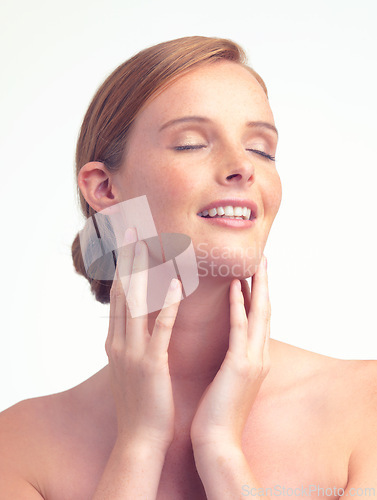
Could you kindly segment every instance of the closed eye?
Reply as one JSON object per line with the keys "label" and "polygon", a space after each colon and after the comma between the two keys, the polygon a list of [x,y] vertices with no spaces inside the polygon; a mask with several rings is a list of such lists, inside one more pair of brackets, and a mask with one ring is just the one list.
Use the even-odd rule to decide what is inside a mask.
{"label": "closed eye", "polygon": [[253,152],[259,155],[272,161],[275,161],[275,156],[270,155],[262,151],[254,149],[247,149],[247,151]]}
{"label": "closed eye", "polygon": [[175,147],[174,149],[178,151],[191,150],[193,150],[205,148],[208,146],[204,145],[198,144],[200,145],[184,145]]}

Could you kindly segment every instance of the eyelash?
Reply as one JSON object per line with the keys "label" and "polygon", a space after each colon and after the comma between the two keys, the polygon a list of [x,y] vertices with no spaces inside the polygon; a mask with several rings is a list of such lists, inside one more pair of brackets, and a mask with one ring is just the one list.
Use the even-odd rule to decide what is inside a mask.
{"label": "eyelash", "polygon": [[270,155],[262,151],[254,149],[247,149],[247,151],[253,152],[260,155],[261,156],[270,160],[271,161],[275,161],[275,156]]}
{"label": "eyelash", "polygon": [[[182,146],[178,146],[174,148],[174,149],[178,151],[195,150],[205,148],[207,147],[204,145],[184,145]],[[271,161],[275,161],[275,156],[270,155],[262,151],[254,149],[247,149],[247,151],[253,152]]]}
{"label": "eyelash", "polygon": [[184,145],[182,146],[178,146],[174,148],[175,150],[180,151],[198,149],[204,148],[207,146],[203,145]]}

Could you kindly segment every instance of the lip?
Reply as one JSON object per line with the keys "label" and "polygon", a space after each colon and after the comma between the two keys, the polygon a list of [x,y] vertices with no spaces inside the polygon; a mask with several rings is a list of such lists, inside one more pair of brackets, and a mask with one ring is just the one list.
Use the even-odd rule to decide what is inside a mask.
{"label": "lip", "polygon": [[248,229],[255,225],[257,219],[255,218],[251,220],[232,219],[218,218],[210,218],[212,217],[207,218],[198,216],[200,219],[209,224],[225,227],[231,228]]}
{"label": "lip", "polygon": [[[214,201],[202,208],[198,213],[202,212],[205,210],[210,210],[211,208],[215,208],[229,206],[236,206],[250,208],[251,212],[255,219],[254,220],[258,217],[258,209],[257,204],[253,201],[249,199],[230,198],[226,199],[218,200]],[[213,220],[219,220],[218,218]],[[248,222],[247,220],[242,222]],[[227,220],[232,220],[231,218]],[[248,221],[251,222],[253,221]]]}

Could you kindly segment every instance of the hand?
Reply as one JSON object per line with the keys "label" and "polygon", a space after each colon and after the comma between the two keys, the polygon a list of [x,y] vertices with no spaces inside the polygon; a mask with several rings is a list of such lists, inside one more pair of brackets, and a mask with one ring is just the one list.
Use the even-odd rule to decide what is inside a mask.
{"label": "hand", "polygon": [[148,262],[148,248],[144,241],[136,242],[135,253],[131,242],[136,240],[136,232],[133,228],[127,230],[124,243],[128,246],[120,247],[116,272],[110,294],[110,323],[105,347],[109,360],[111,382],[117,411],[118,431],[118,439],[124,440],[127,445],[135,444],[145,444],[155,446],[166,451],[172,441],[174,432],[174,409],[172,389],[168,363],[168,347],[181,296],[181,286],[179,280],[172,280],[172,284],[176,284],[176,288],[169,288],[163,308],[158,315],[151,336],[148,330],[148,315],[132,318],[127,301],[136,308],[146,306]]}
{"label": "hand", "polygon": [[229,348],[222,364],[214,379],[204,392],[191,425],[191,438],[194,451],[206,447],[230,446],[240,449],[242,434],[253,404],[263,381],[270,369],[269,346],[270,322],[271,310],[268,291],[267,271],[264,265],[264,255],[252,280],[252,287],[251,298],[247,283],[242,283],[242,288],[239,280],[233,280],[230,289],[230,327]]}

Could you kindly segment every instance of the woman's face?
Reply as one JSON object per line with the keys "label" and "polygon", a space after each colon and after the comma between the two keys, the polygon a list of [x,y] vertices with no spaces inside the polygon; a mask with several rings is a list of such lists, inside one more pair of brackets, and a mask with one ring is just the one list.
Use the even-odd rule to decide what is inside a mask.
{"label": "woman's face", "polygon": [[[183,233],[191,237],[199,261],[203,261],[199,267],[199,277],[211,273],[215,276],[226,276],[226,268],[232,276],[244,277],[252,275],[263,252],[270,229],[281,202],[281,183],[274,162],[264,155],[275,156],[278,136],[274,130],[274,119],[266,96],[260,85],[250,72],[236,63],[222,61],[193,70],[179,78],[148,103],[137,116],[128,139],[125,163],[118,173],[118,180],[124,200],[146,194],[158,233]],[[257,208],[257,216],[253,223],[233,219],[229,226],[227,222],[205,218],[197,215],[209,206],[244,206],[253,201]]]}

